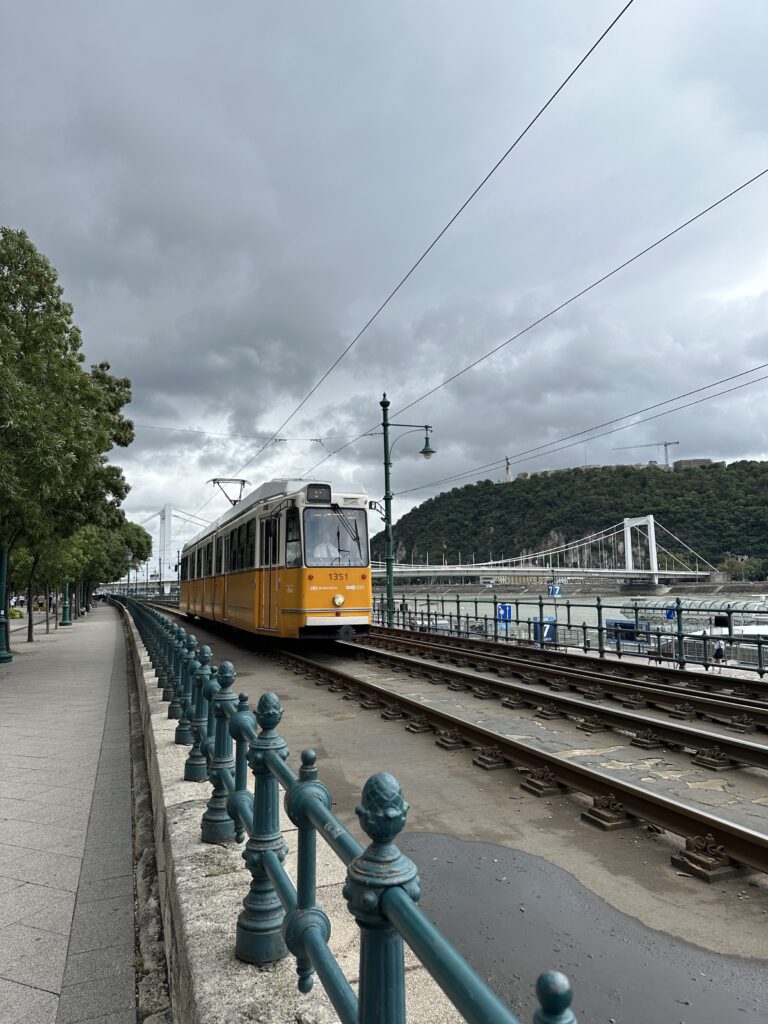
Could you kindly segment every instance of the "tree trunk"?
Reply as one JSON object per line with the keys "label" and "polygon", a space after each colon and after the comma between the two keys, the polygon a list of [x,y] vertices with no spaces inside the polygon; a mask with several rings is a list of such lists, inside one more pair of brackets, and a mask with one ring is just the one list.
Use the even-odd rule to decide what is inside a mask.
{"label": "tree trunk", "polygon": [[27,632],[27,642],[32,643],[34,639],[34,602],[35,574],[37,565],[40,557],[36,555],[33,560],[27,585],[27,613],[28,617]]}
{"label": "tree trunk", "polygon": [[50,633],[50,619],[51,597],[51,588],[49,583],[45,582],[44,586],[45,600],[45,629],[46,635]]}

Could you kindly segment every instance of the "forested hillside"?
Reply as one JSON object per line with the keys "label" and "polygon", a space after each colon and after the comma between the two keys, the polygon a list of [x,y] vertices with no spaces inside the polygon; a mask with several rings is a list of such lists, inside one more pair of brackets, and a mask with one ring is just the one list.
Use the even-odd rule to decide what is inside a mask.
{"label": "forested hillside", "polygon": [[[720,565],[737,556],[748,556],[747,578],[763,578],[768,567],[768,462],[746,461],[673,472],[654,466],[643,467],[615,466],[564,470],[507,483],[482,482],[453,489],[427,501],[406,515],[393,527],[397,560],[437,561],[444,556],[449,561],[508,557],[578,539],[621,521],[625,517],[652,514],[669,530],[714,564]],[[373,558],[384,557],[384,537],[382,532],[372,540]]]}

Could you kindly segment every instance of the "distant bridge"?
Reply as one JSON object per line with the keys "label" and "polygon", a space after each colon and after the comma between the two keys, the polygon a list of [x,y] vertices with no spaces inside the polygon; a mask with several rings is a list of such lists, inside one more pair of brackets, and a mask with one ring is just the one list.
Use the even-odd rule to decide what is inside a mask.
{"label": "distant bridge", "polygon": [[[668,530],[651,515],[629,518],[606,529],[583,538],[547,550],[525,553],[514,558],[467,564],[412,564],[394,563],[394,576],[399,579],[424,577],[450,579],[467,578],[504,583],[530,578],[578,581],[593,579],[625,579],[658,583],[660,578],[691,582],[709,579],[718,569]],[[385,562],[375,561],[371,564],[374,578],[386,577]],[[664,537],[664,544],[658,542],[657,531]]]}

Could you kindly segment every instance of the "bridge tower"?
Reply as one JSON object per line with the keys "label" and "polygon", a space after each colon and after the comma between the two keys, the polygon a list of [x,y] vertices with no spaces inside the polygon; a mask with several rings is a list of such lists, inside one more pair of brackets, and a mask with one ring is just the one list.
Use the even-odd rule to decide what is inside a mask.
{"label": "bridge tower", "polygon": [[634,568],[631,532],[633,526],[646,526],[649,549],[650,567],[652,574],[652,582],[658,585],[658,557],[655,532],[655,524],[653,514],[641,517],[631,518],[624,518],[623,522],[624,528],[624,541],[625,567],[628,572],[632,572]]}

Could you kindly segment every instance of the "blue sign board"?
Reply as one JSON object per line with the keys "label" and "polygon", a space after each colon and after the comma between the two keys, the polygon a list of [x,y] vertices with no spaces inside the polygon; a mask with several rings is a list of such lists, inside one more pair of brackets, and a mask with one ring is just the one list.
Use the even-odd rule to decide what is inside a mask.
{"label": "blue sign board", "polygon": [[512,605],[508,603],[500,603],[497,607],[497,619],[501,622],[512,622]]}
{"label": "blue sign board", "polygon": [[671,620],[675,619],[676,615],[675,609],[670,608],[666,610],[665,615],[666,619]]}
{"label": "blue sign board", "polygon": [[549,643],[555,643],[557,639],[557,628],[554,616],[545,616],[540,619],[538,616],[533,618],[534,636],[537,645]]}
{"label": "blue sign board", "polygon": [[556,598],[561,596],[561,585],[552,583],[548,585],[548,596]]}

